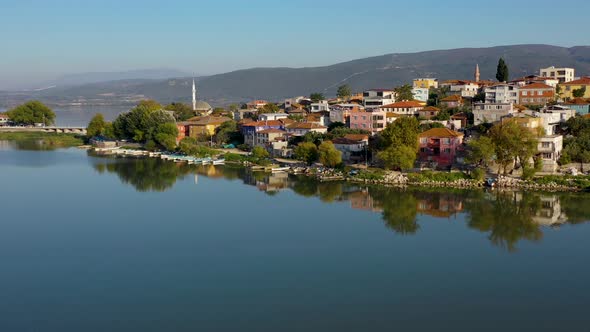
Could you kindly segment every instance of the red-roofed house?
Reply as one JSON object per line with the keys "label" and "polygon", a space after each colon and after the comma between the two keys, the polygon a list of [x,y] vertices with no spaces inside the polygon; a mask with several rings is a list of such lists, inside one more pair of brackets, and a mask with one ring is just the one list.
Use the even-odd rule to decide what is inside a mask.
{"label": "red-roofed house", "polygon": [[418,111],[418,116],[421,118],[426,119],[430,119],[433,117],[434,117],[439,114],[440,110],[439,108],[431,106],[428,106]]}
{"label": "red-roofed house", "polygon": [[263,107],[267,104],[268,104],[268,101],[264,100],[254,100],[246,104],[248,109],[259,109]]}
{"label": "red-roofed house", "polygon": [[418,114],[418,111],[424,108],[424,103],[417,101],[402,101],[396,102],[391,104],[385,105],[380,108],[382,110],[389,113],[393,113],[401,115],[414,116]]}
{"label": "red-roofed house", "polygon": [[419,162],[430,162],[435,163],[437,167],[447,167],[452,165],[455,161],[457,149],[458,149],[462,146],[464,134],[445,128],[433,128],[418,135],[419,147]]}
{"label": "red-roofed house", "polygon": [[555,88],[543,83],[533,83],[527,85],[521,86],[519,90],[519,98],[520,104],[525,105],[544,105],[555,99]]}
{"label": "red-roofed house", "polygon": [[7,125],[10,120],[10,119],[8,115],[4,113],[0,113],[0,126]]}
{"label": "red-roofed house", "polygon": [[342,153],[342,161],[360,161],[366,159],[366,155],[368,143],[369,136],[361,134],[350,134],[340,138],[336,138],[332,140],[333,143],[336,149]]}
{"label": "red-roofed house", "polygon": [[584,95],[579,97],[586,98],[590,98],[590,77],[582,77],[582,78],[568,82],[559,84],[561,92],[563,98],[572,99],[574,98],[573,93],[574,90],[585,89]]}
{"label": "red-roofed house", "polygon": [[459,95],[450,95],[440,100],[440,104],[447,107],[448,108],[455,108],[463,105],[463,98]]}
{"label": "red-roofed house", "polygon": [[320,125],[316,123],[306,122],[295,122],[286,126],[285,129],[289,134],[296,136],[303,136],[310,132],[322,133],[322,134],[327,132],[327,127]]}

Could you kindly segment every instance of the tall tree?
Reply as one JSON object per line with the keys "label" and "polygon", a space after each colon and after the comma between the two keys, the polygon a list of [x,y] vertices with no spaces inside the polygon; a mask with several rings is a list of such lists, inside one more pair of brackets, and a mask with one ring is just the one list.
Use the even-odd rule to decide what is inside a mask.
{"label": "tall tree", "polygon": [[46,125],[50,125],[54,123],[55,117],[55,113],[48,107],[39,101],[35,100],[32,100],[18,106],[8,111],[7,114],[13,122],[17,124],[24,125],[33,125],[39,123]]}
{"label": "tall tree", "polygon": [[316,103],[320,101],[325,99],[324,95],[322,93],[316,92],[311,94],[310,93],[310,98],[312,102]]}
{"label": "tall tree", "polygon": [[330,141],[325,141],[320,144],[318,151],[318,157],[320,162],[324,165],[328,167],[335,167],[340,164],[341,164],[342,160],[341,152],[335,148],[334,144]]}
{"label": "tall tree", "polygon": [[87,137],[91,138],[96,136],[103,135],[106,127],[106,122],[102,113],[97,113],[90,121],[87,127]]}
{"label": "tall tree", "polygon": [[469,163],[486,166],[490,163],[494,155],[495,151],[495,147],[490,137],[486,136],[482,136],[476,139],[472,139],[467,145],[468,149],[468,155],[467,160]]}
{"label": "tall tree", "polygon": [[412,147],[417,151],[418,147],[419,121],[414,117],[402,117],[387,126],[380,134],[381,142],[381,146],[384,147],[404,145]]}
{"label": "tall tree", "polygon": [[507,65],[504,59],[500,58],[497,66],[497,70],[496,77],[499,82],[507,82],[509,79],[509,70]]}
{"label": "tall tree", "polygon": [[412,92],[412,86],[408,84],[405,84],[405,85],[394,88],[396,100],[398,101],[409,100],[414,100],[414,96]]}
{"label": "tall tree", "polygon": [[353,94],[349,85],[345,84],[338,87],[337,93],[337,97],[342,98],[347,98],[351,96]]}
{"label": "tall tree", "polygon": [[417,155],[416,149],[410,146],[404,145],[397,146],[391,146],[383,150],[378,153],[378,158],[384,162],[386,168],[391,169],[402,170],[406,170],[412,168],[416,159]]}

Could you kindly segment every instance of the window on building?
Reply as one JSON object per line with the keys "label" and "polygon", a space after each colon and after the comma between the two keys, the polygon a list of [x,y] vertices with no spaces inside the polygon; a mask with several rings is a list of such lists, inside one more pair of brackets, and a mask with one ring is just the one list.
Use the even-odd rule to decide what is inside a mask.
{"label": "window on building", "polygon": [[549,148],[551,147],[551,143],[549,142],[542,142],[542,148]]}
{"label": "window on building", "polygon": [[442,141],[443,144],[450,144],[450,138],[443,138]]}
{"label": "window on building", "polygon": [[427,138],[426,137],[422,137],[421,139],[420,137],[420,143],[427,143]]}

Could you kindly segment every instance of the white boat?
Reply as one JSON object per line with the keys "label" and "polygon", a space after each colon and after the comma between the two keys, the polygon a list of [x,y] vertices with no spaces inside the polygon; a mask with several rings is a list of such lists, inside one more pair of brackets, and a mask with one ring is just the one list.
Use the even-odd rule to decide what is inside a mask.
{"label": "white boat", "polygon": [[217,160],[213,160],[213,165],[223,165],[225,163],[225,159],[221,159]]}
{"label": "white boat", "polygon": [[282,172],[286,172],[291,168],[289,167],[275,167],[277,168],[272,168],[271,171],[273,173]]}

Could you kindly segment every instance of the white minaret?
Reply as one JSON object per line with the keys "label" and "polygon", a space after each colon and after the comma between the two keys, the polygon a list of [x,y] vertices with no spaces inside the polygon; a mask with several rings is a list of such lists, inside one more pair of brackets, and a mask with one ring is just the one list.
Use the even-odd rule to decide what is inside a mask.
{"label": "white minaret", "polygon": [[196,111],[196,88],[195,83],[193,78],[192,85],[192,107],[193,111]]}

